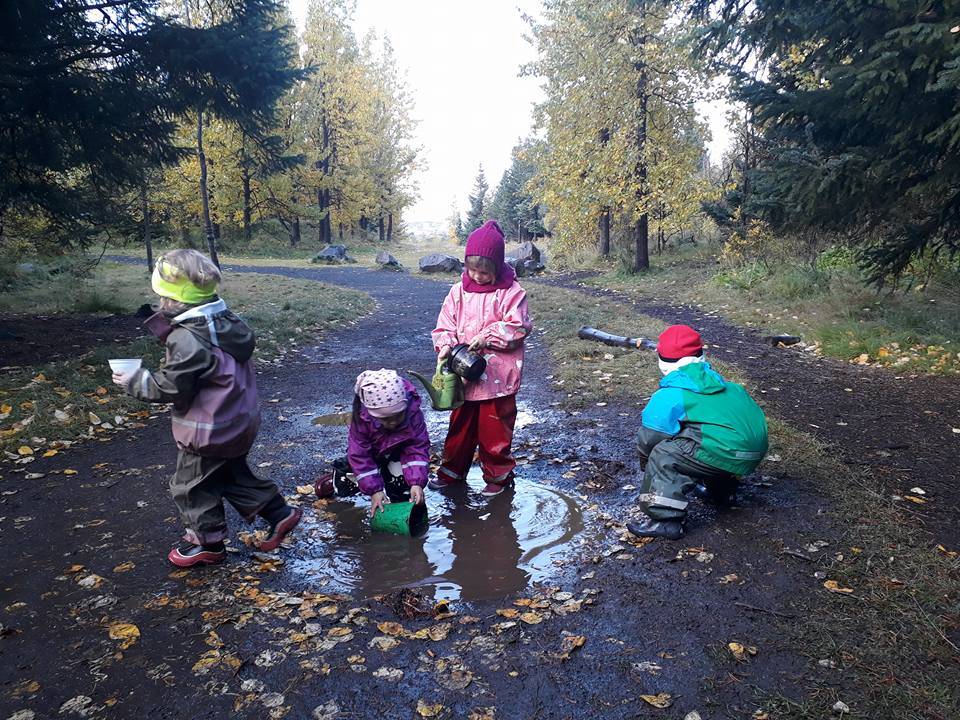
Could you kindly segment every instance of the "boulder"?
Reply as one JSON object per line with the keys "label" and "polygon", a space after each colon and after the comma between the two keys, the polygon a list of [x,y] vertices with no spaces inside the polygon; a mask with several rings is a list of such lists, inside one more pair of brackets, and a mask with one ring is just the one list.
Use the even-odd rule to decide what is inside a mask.
{"label": "boulder", "polygon": [[323,248],[312,260],[313,263],[334,264],[351,263],[356,261],[347,254],[346,246],[339,244],[331,244]]}
{"label": "boulder", "polygon": [[542,259],[541,251],[530,241],[526,241],[520,245],[517,249],[509,253],[505,259],[514,269],[518,277],[526,277],[540,272],[545,269]]}
{"label": "boulder", "polygon": [[427,273],[461,273],[463,270],[463,262],[457,258],[447,255],[446,254],[433,254],[420,258],[419,263],[420,272]]}
{"label": "boulder", "polygon": [[376,254],[375,262],[381,269],[397,271],[403,271],[403,266],[395,256],[385,251],[381,251]]}

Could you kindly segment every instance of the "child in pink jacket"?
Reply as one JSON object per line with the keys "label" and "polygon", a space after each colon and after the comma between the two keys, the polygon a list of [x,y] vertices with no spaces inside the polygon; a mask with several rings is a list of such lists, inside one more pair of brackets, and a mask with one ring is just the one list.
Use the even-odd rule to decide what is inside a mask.
{"label": "child in pink jacket", "polygon": [[513,268],[504,261],[504,236],[496,221],[489,221],[469,235],[465,255],[465,269],[461,281],[451,288],[442,306],[432,337],[439,359],[447,357],[455,345],[464,343],[483,355],[487,362],[486,371],[477,382],[465,382],[465,403],[452,412],[443,452],[443,460],[436,479],[430,482],[430,488],[440,489],[465,480],[478,445],[485,486],[483,495],[495,496],[511,484],[516,463],[510,452],[517,410],[515,397],[520,387],[524,355],[523,342],[531,330],[525,291],[516,280]]}

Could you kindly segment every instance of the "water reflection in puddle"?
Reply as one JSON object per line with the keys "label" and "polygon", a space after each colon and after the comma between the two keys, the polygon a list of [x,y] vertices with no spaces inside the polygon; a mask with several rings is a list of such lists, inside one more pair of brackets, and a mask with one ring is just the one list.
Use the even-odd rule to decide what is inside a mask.
{"label": "water reflection in puddle", "polygon": [[[370,532],[366,514],[369,506],[366,499],[332,502],[328,508],[336,517],[320,524],[306,544],[306,555],[290,562],[293,570],[330,582],[335,588],[364,598],[404,587],[421,587],[437,599],[468,600],[500,596],[524,589],[528,584],[556,574],[555,562],[570,548],[571,542],[583,529],[582,515],[573,500],[560,492],[528,480],[519,480],[515,488],[493,498],[482,497],[476,489],[459,488],[427,493],[430,526],[423,536],[412,538]],[[482,487],[477,468],[471,478],[473,488]]]}

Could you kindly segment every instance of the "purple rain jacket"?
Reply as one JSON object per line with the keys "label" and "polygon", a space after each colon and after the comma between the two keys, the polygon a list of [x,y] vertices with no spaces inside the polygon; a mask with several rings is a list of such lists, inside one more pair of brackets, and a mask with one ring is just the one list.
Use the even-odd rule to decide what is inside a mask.
{"label": "purple rain jacket", "polygon": [[351,422],[348,437],[348,460],[362,493],[368,496],[385,489],[378,462],[396,455],[401,465],[404,479],[408,485],[424,487],[428,481],[430,450],[430,439],[421,408],[421,399],[409,380],[403,379],[407,397],[407,407],[405,421],[395,429],[388,430],[360,404],[359,422]]}
{"label": "purple rain jacket", "polygon": [[164,367],[156,372],[141,367],[131,377],[126,386],[129,395],[148,402],[173,403],[172,428],[174,439],[180,449],[205,457],[224,458],[239,457],[249,453],[261,423],[253,357],[255,342],[253,331],[220,300],[192,308],[172,318],[158,312],[143,324],[167,346]]}

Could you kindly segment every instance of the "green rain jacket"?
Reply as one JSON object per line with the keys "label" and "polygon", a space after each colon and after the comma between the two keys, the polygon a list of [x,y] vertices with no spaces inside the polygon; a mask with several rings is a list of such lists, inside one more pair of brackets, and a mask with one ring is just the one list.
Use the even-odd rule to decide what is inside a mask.
{"label": "green rain jacket", "polygon": [[692,439],[696,444],[695,459],[715,468],[737,475],[750,474],[759,464],[768,450],[768,431],[764,413],[741,385],[724,380],[706,361],[686,365],[661,378],[660,385],[642,412],[642,424],[638,437],[638,450],[646,457],[658,442],[677,436]]}

